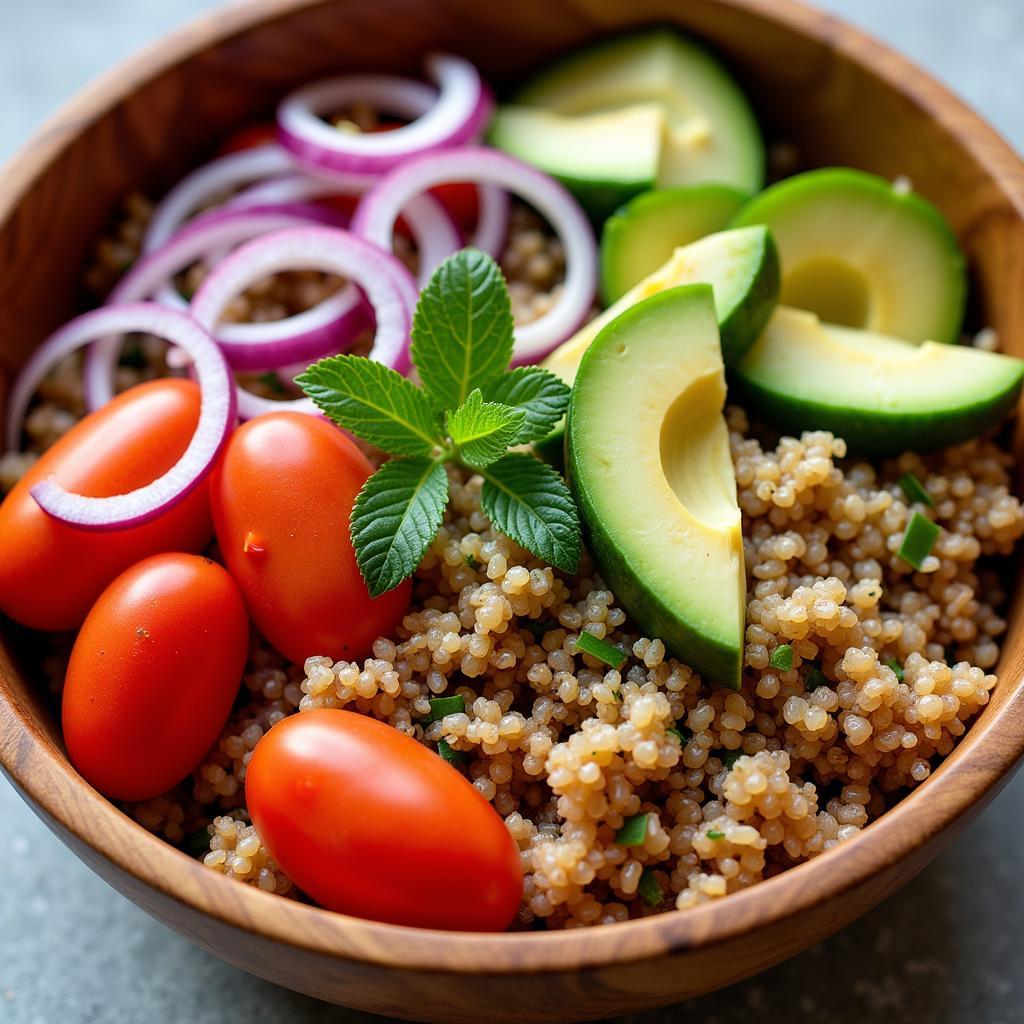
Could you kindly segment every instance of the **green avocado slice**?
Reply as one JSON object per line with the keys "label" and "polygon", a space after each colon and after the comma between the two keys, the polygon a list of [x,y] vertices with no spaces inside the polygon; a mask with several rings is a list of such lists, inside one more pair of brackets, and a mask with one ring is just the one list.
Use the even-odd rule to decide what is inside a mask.
{"label": "green avocado slice", "polygon": [[918,345],[892,337],[822,323],[814,313],[779,305],[754,347],[731,369],[730,383],[772,426],[791,431],[824,429],[844,438],[852,451],[869,454],[894,454],[910,449],[924,451],[955,444],[979,435],[999,423],[1016,404],[1024,379],[1024,360],[963,346],[926,341]]}
{"label": "green avocado slice", "polygon": [[[563,128],[568,120],[656,105],[664,116],[664,130],[658,140],[658,158],[646,187],[718,182],[752,193],[764,185],[764,147],[755,117],[743,92],[720,63],[699,45],[671,29],[659,28],[622,35],[570,55],[537,76],[511,100],[514,108],[537,108],[560,116]],[[530,125],[519,113],[506,118],[508,108],[500,108],[489,136],[492,143],[528,161],[541,147],[542,168],[559,177],[573,191],[598,222],[639,191],[636,179],[610,177],[606,160],[631,156],[623,151],[635,145],[647,160],[648,140],[615,128],[617,122],[609,116],[599,137],[581,144],[579,135],[546,130],[543,143],[523,129]]]}
{"label": "green avocado slice", "polygon": [[576,196],[588,212],[599,217],[626,199],[651,188],[656,180],[666,124],[664,112],[656,104],[643,104],[620,109],[569,116],[547,109],[508,104],[497,111],[490,130],[491,143],[561,180]]}
{"label": "green avocado slice", "polygon": [[605,222],[601,235],[600,252],[601,292],[603,301],[609,306],[668,260],[676,249],[723,229],[749,198],[749,194],[730,186],[717,183],[656,189],[644,192],[632,199]]}
{"label": "green avocado slice", "polygon": [[849,168],[825,168],[793,176],[768,188],[741,209],[731,224],[735,227],[763,224],[771,229],[778,245],[782,268],[781,303],[817,313],[824,321],[915,341],[958,342],[966,293],[965,261],[950,226],[932,204],[910,191],[908,186]]}
{"label": "green avocado slice", "polygon": [[648,636],[661,638],[672,653],[711,681],[738,689],[740,682],[745,614],[745,579],[741,523],[727,429],[722,413],[726,391],[713,292],[705,283],[665,290],[632,306],[603,328],[584,356],[574,384],[567,421],[568,473],[583,519],[591,553],[618,601]]}

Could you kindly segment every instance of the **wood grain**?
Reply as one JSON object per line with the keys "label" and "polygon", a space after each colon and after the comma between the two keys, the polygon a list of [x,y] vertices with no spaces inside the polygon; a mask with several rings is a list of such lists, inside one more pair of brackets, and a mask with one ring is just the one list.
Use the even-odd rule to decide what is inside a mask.
{"label": "wood grain", "polygon": [[[499,88],[564,49],[632,23],[675,22],[705,38],[725,56],[750,93],[771,139],[793,143],[807,166],[842,162],[891,176],[904,173],[949,216],[972,262],[978,321],[996,327],[1005,348],[1024,356],[1024,169],[1005,142],[946,90],[884,47],[831,17],[786,0],[524,0],[512,5],[465,0],[252,0],[189,27],[95,83],[43,128],[0,177],[0,383],[7,384],[29,350],[82,302],[77,283],[91,246],[127,189],[158,189],[207,154],[233,123],[267,112],[283,89],[323,72],[366,67],[415,71],[426,48],[452,48],[475,59]],[[102,876],[140,906],[214,953],[272,981],[333,1001],[398,1017],[465,1022],[591,1019],[668,1003],[739,980],[809,946],[871,908],[924,866],[995,794],[1024,754],[1024,609],[1016,593],[995,697],[951,758],[914,794],[844,847],[714,905],[582,933],[475,936],[405,929],[356,920],[274,897],[217,876],[149,834],[90,789],[69,767],[37,691],[23,638],[8,626],[0,640],[0,764],[47,824]]]}

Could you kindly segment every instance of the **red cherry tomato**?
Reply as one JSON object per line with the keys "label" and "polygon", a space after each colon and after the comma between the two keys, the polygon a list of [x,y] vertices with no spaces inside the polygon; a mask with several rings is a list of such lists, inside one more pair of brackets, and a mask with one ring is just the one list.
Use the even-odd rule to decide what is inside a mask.
{"label": "red cherry tomato", "polygon": [[350,515],[356,495],[373,468],[353,442],[328,422],[313,416],[284,412],[257,417],[236,430],[212,476],[211,495],[216,532],[225,564],[239,584],[256,625],[281,654],[300,664],[314,654],[356,660],[367,655],[375,638],[389,632],[406,611],[412,590],[409,581],[372,600],[358,568],[349,535]]}
{"label": "red cherry tomato", "polygon": [[45,453],[0,505],[0,611],[24,625],[41,630],[66,630],[78,627],[98,595],[118,574],[144,557],[166,550],[201,551],[212,537],[208,481],[204,481],[177,505],[149,523],[128,529],[98,532],[71,527],[45,514],[28,492],[34,484],[52,474],[66,489],[89,496],[108,496],[133,490],[164,474],[183,454],[199,420],[200,392],[194,383],[176,378],[145,383],[121,394],[101,409],[83,419]]}
{"label": "red cherry tomato", "polygon": [[221,145],[218,150],[218,156],[224,156],[239,152],[277,141],[277,128],[274,122],[251,124],[233,132]]}
{"label": "red cherry tomato", "polygon": [[456,182],[433,187],[429,191],[445,208],[457,226],[465,232],[471,232],[477,223],[479,212],[479,195],[477,187],[470,183],[460,183]]}
{"label": "red cherry tomato", "polygon": [[348,711],[325,709],[300,713],[282,721],[259,741],[246,771],[246,798],[255,827],[272,856],[299,888],[328,909],[380,921],[413,926],[478,931],[502,930],[513,921],[522,895],[522,875],[519,851],[501,818],[473,786],[433,751],[383,722]]}
{"label": "red cherry tomato", "polygon": [[248,622],[243,601],[235,583],[219,565],[196,555],[169,553],[147,558],[120,575],[100,596],[80,630],[70,658],[62,701],[62,727],[70,759],[87,781],[111,799],[142,800],[159,795],[186,777],[216,740],[228,716],[244,670],[248,645]]}

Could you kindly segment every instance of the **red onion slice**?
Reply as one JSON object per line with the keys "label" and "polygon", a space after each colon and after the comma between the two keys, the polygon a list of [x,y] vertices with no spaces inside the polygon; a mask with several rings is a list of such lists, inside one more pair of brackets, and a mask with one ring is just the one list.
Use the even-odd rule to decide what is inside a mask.
{"label": "red onion slice", "polygon": [[[369,357],[405,373],[410,365],[408,352],[413,306],[409,299],[416,294],[415,284],[406,268],[392,255],[346,231],[322,227],[298,227],[267,234],[242,245],[213,269],[195,295],[191,308],[192,316],[209,331],[215,328],[229,303],[254,283],[276,273],[299,269],[314,269],[348,278],[362,289],[373,311],[376,323],[376,333]],[[306,399],[271,403],[275,409],[291,408],[312,412]],[[257,404],[256,396],[241,397],[243,415]],[[301,361],[282,358],[280,365]]]}
{"label": "red onion slice", "polygon": [[180,460],[163,475],[133,492],[107,497],[89,497],[68,492],[51,476],[31,488],[32,496],[48,515],[81,528],[101,531],[135,527],[153,519],[182,500],[207,475],[236,421],[235,388],[225,358],[206,331],[187,314],[149,303],[132,303],[98,309],[76,318],[54,333],[34,352],[12,388],[7,426],[8,447],[17,448],[26,408],[41,379],[57,361],[98,338],[141,331],[164,339],[188,352],[201,390],[200,414],[196,430]]}
{"label": "red onion slice", "polygon": [[[157,296],[162,304],[185,310],[189,306],[173,287],[164,287],[171,278],[213,248],[231,248],[267,232],[311,223],[338,224],[338,219],[332,210],[310,204],[293,203],[242,210],[214,210],[204,213],[180,229],[168,243],[146,255],[127,272],[108,297],[107,305],[146,300]],[[304,313],[269,323],[223,324],[219,331],[233,366],[246,369],[273,369],[281,364],[282,349],[286,356],[297,350],[307,361],[342,349],[371,323],[363,301],[355,287],[347,287]],[[114,396],[114,378],[122,340],[119,336],[96,340],[85,356],[83,379],[87,406],[94,411]]]}
{"label": "red onion slice", "polygon": [[278,145],[270,143],[215,159],[190,173],[171,189],[155,209],[143,239],[142,252],[147,253],[165,244],[188,219],[214,200],[242,186],[295,171],[295,163],[286,150]]}
{"label": "red onion slice", "polygon": [[412,197],[440,183],[469,182],[494,185],[521,196],[552,225],[562,242],[566,257],[566,279],[555,305],[536,321],[516,327],[515,359],[516,363],[536,362],[573,334],[589,313],[596,291],[597,271],[596,245],[591,227],[579,204],[562,185],[544,173],[502,152],[479,147],[431,152],[412,157],[386,175],[362,198],[353,218],[351,230],[378,245],[388,247],[397,216]]}
{"label": "red onion slice", "polygon": [[[402,215],[411,230],[419,259],[418,283],[422,287],[428,281],[433,269],[462,246],[462,237],[458,228],[441,203],[427,193],[411,198],[402,211]],[[228,204],[229,208],[246,208],[250,203],[289,202],[295,200],[317,200],[339,195],[362,195],[367,188],[355,188],[352,182],[340,190],[334,179],[324,177],[318,178],[299,174],[263,183],[241,193]],[[501,231],[502,210],[500,198],[491,198],[488,208],[489,221],[485,228],[491,237],[496,237]],[[390,251],[394,247],[390,238],[386,247]],[[369,188],[379,179],[372,177]]]}
{"label": "red onion slice", "polygon": [[371,133],[346,132],[327,123],[322,116],[367,96],[370,82],[378,89],[391,88],[398,92],[416,84],[404,79],[381,76],[349,76],[321,81],[298,89],[283,100],[277,111],[279,138],[283,146],[304,166],[315,171],[350,171],[383,173],[410,155],[442,147],[461,145],[479,136],[485,127],[493,106],[490,94],[474,66],[463,58],[442,54],[427,56],[425,65],[428,76],[438,84],[439,94],[430,108],[408,124],[387,132]]}

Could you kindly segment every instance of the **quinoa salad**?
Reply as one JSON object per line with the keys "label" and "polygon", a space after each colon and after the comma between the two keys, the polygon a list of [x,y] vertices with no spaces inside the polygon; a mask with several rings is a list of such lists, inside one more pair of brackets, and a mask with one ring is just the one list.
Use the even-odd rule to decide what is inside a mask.
{"label": "quinoa salad", "polygon": [[[129,195],[84,277],[98,307],[47,340],[8,397],[8,445],[0,470],[0,612],[48,635],[41,673],[62,705],[65,741],[75,768],[144,827],[231,880],[343,912],[401,924],[479,930],[576,928],[686,910],[748,887],[851,840],[936,771],[995,690],[1006,599],[999,569],[1024,532],[1006,435],[1024,374],[989,329],[964,334],[964,259],[943,216],[907,183],[841,167],[800,172],[790,146],[765,147],[745,97],[717,61],[675,31],[649,30],[570,55],[493,108],[474,68],[459,57],[432,56],[426,67],[436,95],[465,93],[462,114],[433,148],[403,149],[403,133],[431,115],[381,88],[356,104],[346,76],[285,98],[273,127],[243,130],[165,198]],[[691,110],[668,90],[627,108],[600,91],[611,67],[627,78],[656,54],[708,76],[708,109]],[[31,598],[22,581],[47,567],[12,549],[30,527],[78,566],[66,593]],[[192,477],[147,494],[172,476],[207,435],[211,446]],[[158,453],[112,469],[118,444]],[[650,169],[640,165],[649,131],[663,140]],[[341,170],[368,178],[355,192],[339,185]],[[345,872],[373,850],[375,870]],[[428,875],[402,871],[411,852]]]}

